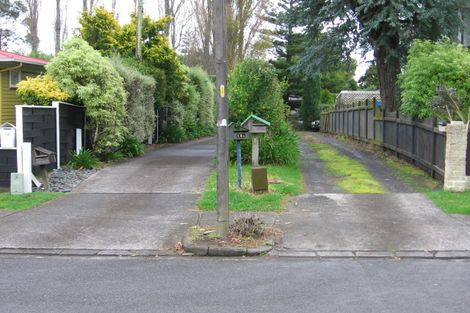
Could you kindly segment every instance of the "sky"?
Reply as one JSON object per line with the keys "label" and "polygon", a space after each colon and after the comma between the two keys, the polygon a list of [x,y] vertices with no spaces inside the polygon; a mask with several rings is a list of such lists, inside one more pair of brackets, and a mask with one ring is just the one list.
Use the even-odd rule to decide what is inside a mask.
{"label": "sky", "polygon": [[[39,50],[52,55],[54,51],[54,34],[55,10],[56,0],[42,0],[39,15],[39,19],[38,24],[40,41]],[[79,26],[78,20],[82,10],[82,1],[78,0],[61,0],[63,8],[67,5],[67,21],[68,37],[71,39]],[[134,11],[134,0],[117,0],[116,6],[116,10],[120,24],[125,24],[129,22],[131,13]],[[158,0],[156,1],[144,1],[144,12],[154,18],[160,18],[163,14],[162,6],[164,0]],[[357,80],[364,74],[368,67],[367,61],[373,59],[370,54],[363,60],[359,52],[352,56],[358,60],[358,67],[356,72],[355,79]],[[112,0],[99,0],[97,5],[101,5],[111,11]],[[11,48],[24,53],[28,53],[29,49],[27,45],[23,44]],[[22,36],[26,36],[26,30],[24,25],[16,28],[18,33]],[[65,16],[65,9],[63,9],[61,14]]]}

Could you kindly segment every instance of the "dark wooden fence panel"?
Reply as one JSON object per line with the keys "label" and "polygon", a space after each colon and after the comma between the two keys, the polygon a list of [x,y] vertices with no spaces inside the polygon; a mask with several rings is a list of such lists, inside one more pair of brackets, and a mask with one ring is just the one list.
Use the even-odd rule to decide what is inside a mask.
{"label": "dark wooden fence panel", "polygon": [[445,132],[440,132],[436,127],[436,119],[428,119],[421,121],[415,121],[407,116],[403,116],[396,112],[384,112],[381,108],[377,107],[375,101],[369,102],[360,102],[355,106],[345,108],[341,107],[329,112],[322,113],[321,120],[322,131],[332,133],[345,135],[363,141],[373,143],[394,152],[397,156],[415,164],[428,172],[432,175],[442,179],[444,175],[445,159],[446,136]]}
{"label": "dark wooden fence panel", "polygon": [[60,160],[61,164],[66,164],[70,162],[71,156],[71,152],[75,152],[76,148],[76,129],[82,129],[82,145],[84,148],[85,140],[85,110],[83,107],[60,103],[59,106],[60,132]]}
{"label": "dark wooden fence panel", "polygon": [[33,147],[39,146],[47,149],[56,152],[56,113],[55,109],[48,107],[43,108],[33,107],[35,108],[27,107],[23,107],[23,142],[31,142]]}
{"label": "dark wooden fence panel", "polygon": [[17,154],[16,149],[0,149],[0,187],[10,187],[10,174],[16,172],[17,172]]}

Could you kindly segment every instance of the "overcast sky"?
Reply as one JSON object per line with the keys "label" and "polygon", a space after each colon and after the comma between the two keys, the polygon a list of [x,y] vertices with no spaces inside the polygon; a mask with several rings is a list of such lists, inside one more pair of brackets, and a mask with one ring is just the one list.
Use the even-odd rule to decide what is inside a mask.
{"label": "overcast sky", "polygon": [[[54,52],[54,34],[55,10],[56,0],[41,0],[41,4],[39,16],[39,34],[40,42],[39,49],[44,52],[51,54]],[[68,37],[71,38],[76,30],[79,26],[78,20],[82,10],[82,1],[76,0],[61,0],[63,8],[62,15],[65,16],[65,6],[67,3],[67,21]],[[120,24],[124,24],[129,22],[131,13],[134,11],[134,0],[117,0],[116,10]],[[153,18],[158,18],[163,15],[162,8],[163,0],[158,0],[154,1],[144,1],[144,8],[145,14],[149,15]],[[361,60],[360,55],[358,54],[354,56],[358,61],[359,65],[356,74],[356,80],[363,75],[368,66],[365,60]],[[29,53],[29,48],[26,44],[10,47],[14,50],[19,50],[24,53]],[[103,5],[110,11],[112,0],[98,0],[98,5]],[[26,30],[24,26],[17,26],[17,31],[22,37],[26,35]],[[369,55],[368,60],[372,57]]]}

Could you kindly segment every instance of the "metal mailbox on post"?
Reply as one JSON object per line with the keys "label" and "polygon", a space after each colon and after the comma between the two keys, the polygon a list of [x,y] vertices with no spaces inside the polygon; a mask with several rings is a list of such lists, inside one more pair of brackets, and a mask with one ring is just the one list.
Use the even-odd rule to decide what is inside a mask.
{"label": "metal mailbox on post", "polygon": [[5,123],[1,125],[0,126],[0,146],[1,148],[12,149],[16,147],[16,127],[13,125],[9,123]]}

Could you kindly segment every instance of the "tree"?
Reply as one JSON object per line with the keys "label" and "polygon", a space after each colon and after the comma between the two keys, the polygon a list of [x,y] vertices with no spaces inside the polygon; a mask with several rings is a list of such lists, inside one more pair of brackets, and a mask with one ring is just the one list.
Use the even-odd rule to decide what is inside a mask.
{"label": "tree", "polygon": [[[318,64],[323,62],[325,49],[340,49],[347,55],[357,47],[357,43],[364,49],[373,49],[377,65],[381,96],[387,109],[392,111],[397,109],[397,81],[401,68],[402,62],[413,38],[426,38],[435,40],[446,36],[455,37],[461,24],[458,13],[457,6],[460,0],[403,0],[387,1],[365,0],[361,1],[355,0],[302,0],[303,19],[312,39],[309,44],[306,55],[301,66],[308,66],[309,63]],[[322,38],[318,31],[324,29],[327,35]]]}
{"label": "tree", "polygon": [[20,39],[16,34],[13,27],[11,26],[14,22],[22,13],[26,11],[26,8],[23,3],[19,0],[14,1],[10,0],[0,0],[0,49],[5,50],[11,43]]}
{"label": "tree", "polygon": [[91,13],[84,11],[79,21],[81,25],[80,32],[80,36],[91,45],[94,49],[98,50],[105,55],[109,55],[115,51],[118,45],[116,39],[120,30],[120,26],[112,13],[107,11],[102,7],[98,7]]}
{"label": "tree", "polygon": [[61,7],[60,0],[56,0],[56,16],[54,29],[55,45],[55,52],[56,54],[60,51],[61,47]]}
{"label": "tree", "polygon": [[137,16],[136,45],[135,55],[137,60],[142,61],[142,30],[143,10],[143,0],[137,0]]}
{"label": "tree", "polygon": [[379,88],[379,81],[377,75],[377,67],[375,63],[376,62],[372,62],[368,69],[366,71],[364,75],[359,79],[358,84],[361,89],[368,90],[378,90]]}
{"label": "tree", "polygon": [[82,11],[82,12],[86,12],[91,13],[94,9],[95,6],[97,2],[96,0],[83,0]]}
{"label": "tree", "polygon": [[269,19],[271,23],[275,25],[277,29],[273,32],[274,40],[273,42],[276,59],[270,62],[277,68],[280,79],[287,81],[288,85],[284,95],[284,99],[287,104],[289,96],[301,96],[303,92],[303,83],[301,75],[291,70],[297,63],[300,56],[304,50],[305,35],[294,30],[300,25],[297,20],[299,0],[280,0],[279,5],[281,11],[270,13]]}
{"label": "tree", "polygon": [[126,113],[125,105],[126,99],[126,93],[124,89],[123,80],[108,60],[90,46],[86,41],[78,37],[70,40],[64,44],[64,48],[46,67],[47,73],[57,80],[64,91],[68,93],[73,101],[78,104],[82,104],[86,107],[87,123],[91,139],[92,147],[98,154],[106,154],[115,150],[124,139],[127,132],[125,125]]}
{"label": "tree", "polygon": [[38,51],[39,43],[38,29],[39,9],[41,2],[40,0],[25,0],[26,5],[27,9],[27,16],[24,21],[24,24],[27,26],[28,32],[26,36],[26,40],[31,47],[31,51],[36,52]]}
{"label": "tree", "polygon": [[470,52],[466,48],[449,42],[435,43],[428,41],[416,41],[410,49],[407,66],[400,78],[400,85],[402,89],[403,104],[401,108],[403,113],[421,119],[437,115],[443,119],[460,120],[467,121],[469,116],[470,100]]}
{"label": "tree", "polygon": [[319,76],[317,77],[309,78],[304,81],[303,99],[301,107],[300,112],[303,122],[304,128],[309,129],[313,121],[319,119],[320,115],[321,86],[321,81]]}

